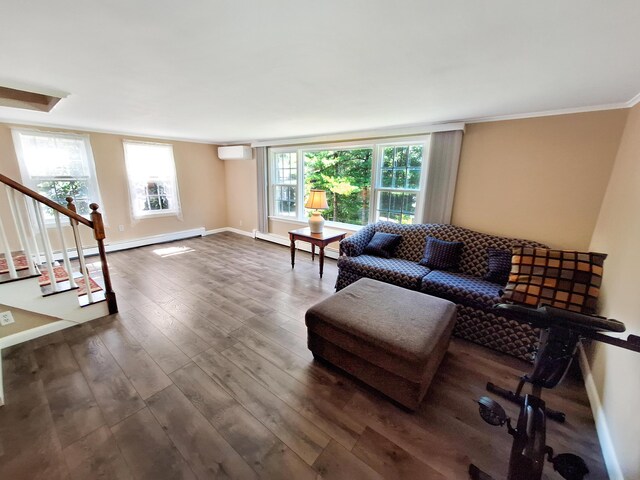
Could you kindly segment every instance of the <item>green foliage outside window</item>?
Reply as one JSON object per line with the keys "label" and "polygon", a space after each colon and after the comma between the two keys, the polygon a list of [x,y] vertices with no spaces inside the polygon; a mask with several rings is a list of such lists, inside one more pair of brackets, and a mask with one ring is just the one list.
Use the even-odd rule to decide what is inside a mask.
{"label": "green foliage outside window", "polygon": [[326,190],[329,208],[322,213],[326,220],[365,226],[368,222],[371,187],[371,174],[373,150],[369,148],[360,149],[310,151],[304,152],[305,184],[305,197],[307,197],[311,188]]}
{"label": "green foliage outside window", "polygon": [[[90,202],[88,198],[89,194],[89,189],[88,180],[77,179],[71,180],[51,180],[43,181],[37,184],[37,192],[57,203],[65,207],[67,206],[66,197],[73,197],[77,213],[81,215],[89,215],[91,212],[89,206]],[[46,208],[45,212],[45,216],[49,217],[53,217],[53,209]]]}
{"label": "green foliage outside window", "polygon": [[168,210],[170,207],[165,185],[158,182],[148,182],[145,188],[145,201],[143,209],[144,211],[157,210]]}

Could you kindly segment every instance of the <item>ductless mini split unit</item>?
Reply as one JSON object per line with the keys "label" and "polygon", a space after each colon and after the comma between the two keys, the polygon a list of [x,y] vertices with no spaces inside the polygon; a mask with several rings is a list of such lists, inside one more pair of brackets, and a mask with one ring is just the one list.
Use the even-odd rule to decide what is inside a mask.
{"label": "ductless mini split unit", "polygon": [[218,157],[222,160],[251,160],[253,157],[252,152],[252,148],[247,146],[243,146],[226,146],[218,148]]}

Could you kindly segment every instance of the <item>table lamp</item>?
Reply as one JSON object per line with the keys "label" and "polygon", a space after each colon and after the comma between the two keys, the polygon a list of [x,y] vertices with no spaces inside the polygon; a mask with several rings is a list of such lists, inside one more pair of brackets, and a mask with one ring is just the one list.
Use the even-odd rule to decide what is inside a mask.
{"label": "table lamp", "polygon": [[309,219],[309,225],[311,233],[322,233],[324,224],[324,219],[319,211],[319,210],[323,210],[328,208],[326,193],[324,190],[315,189],[311,189],[310,194],[304,208],[313,209],[312,215]]}

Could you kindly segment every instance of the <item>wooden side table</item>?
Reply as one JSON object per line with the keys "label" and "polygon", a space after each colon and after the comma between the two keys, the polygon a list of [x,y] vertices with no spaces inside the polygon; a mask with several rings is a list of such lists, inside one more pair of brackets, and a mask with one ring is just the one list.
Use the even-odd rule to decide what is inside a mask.
{"label": "wooden side table", "polygon": [[311,233],[309,227],[289,231],[291,255],[291,262],[292,268],[294,268],[295,262],[295,241],[299,240],[311,243],[312,262],[315,257],[315,247],[318,246],[319,250],[319,267],[320,279],[323,275],[324,259],[324,250],[327,245],[334,242],[339,241],[345,238],[347,232],[334,230],[325,228],[322,233]]}

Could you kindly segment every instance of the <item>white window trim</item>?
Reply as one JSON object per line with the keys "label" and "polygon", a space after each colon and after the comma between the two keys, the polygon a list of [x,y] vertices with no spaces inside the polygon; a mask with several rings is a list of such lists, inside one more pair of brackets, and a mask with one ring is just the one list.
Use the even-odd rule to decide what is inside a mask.
{"label": "white window trim", "polygon": [[[173,144],[169,143],[152,142],[135,140],[123,139],[122,143],[125,162],[125,170],[127,174],[127,182],[128,198],[131,218],[134,222],[147,219],[162,217],[178,217],[181,221],[182,217],[182,213],[180,195],[176,167]],[[172,162],[172,171],[175,194],[175,208],[159,210],[154,211],[150,210],[142,214],[136,213],[134,206],[134,202],[131,179],[128,167],[126,148],[126,144],[146,145],[150,145],[166,147],[170,147]]]}
{"label": "white window trim", "polygon": [[[90,139],[90,135],[25,128],[11,128],[14,148],[18,162],[22,183],[33,191],[36,191],[37,183],[32,179],[51,179],[56,177],[31,177],[25,163],[24,154],[19,136],[21,134],[29,135],[38,134],[61,138],[67,138],[77,140],[82,140],[85,146],[89,175],[88,179],[94,198],[89,199],[91,203],[96,203],[100,207],[103,218],[103,223],[108,226],[104,207],[101,196],[99,183],[96,171],[94,158]],[[46,217],[44,221],[46,228],[52,228],[56,227],[55,219]],[[90,214],[84,214],[83,217],[90,219]],[[61,206],[66,208],[66,204]]]}
{"label": "white window trim", "polygon": [[[377,221],[378,192],[383,191],[397,191],[416,192],[415,190],[403,189],[384,188],[379,185],[379,177],[382,149],[389,146],[404,145],[423,145],[423,163],[421,169],[420,187],[417,194],[415,218],[421,218],[424,201],[428,167],[428,157],[431,135],[426,135],[403,137],[390,139],[386,138],[373,139],[365,142],[360,141],[338,142],[307,145],[300,145],[281,147],[270,147],[268,151],[268,167],[269,219],[273,220],[293,223],[306,224],[308,220],[305,214],[304,201],[304,152],[325,150],[368,148],[372,149],[372,163],[371,194],[369,204],[369,224]],[[296,217],[275,215],[275,194],[273,186],[280,185],[270,182],[274,177],[275,163],[273,159],[274,154],[296,152],[297,162]],[[364,226],[326,220],[325,225],[329,227],[342,228],[357,230]]]}
{"label": "white window trim", "polygon": [[[269,216],[273,216],[277,218],[293,220],[297,220],[299,215],[298,209],[300,190],[299,185],[300,171],[299,152],[295,149],[280,148],[282,149],[276,149],[272,152],[269,152],[268,167],[268,172],[269,212]],[[296,184],[291,184],[277,183],[270,181],[276,178],[276,167],[273,155],[279,153],[296,153]],[[296,186],[296,216],[287,216],[283,215],[279,216],[275,216],[275,187],[279,187],[277,186],[284,187]]]}
{"label": "white window trim", "polygon": [[[375,197],[375,200],[370,202],[370,206],[372,210],[369,218],[377,220],[377,214],[378,194],[384,191],[410,193],[417,192],[416,201],[416,208],[414,218],[422,218],[424,203],[426,192],[427,177],[431,135],[421,137],[419,140],[413,139],[401,139],[401,141],[386,142],[377,144],[376,170],[375,171],[376,182],[373,188]],[[405,146],[422,145],[423,149],[423,162],[421,168],[419,186],[418,190],[393,188],[385,187],[380,186],[380,180],[379,176],[382,166],[382,151],[385,147],[396,146]]]}

